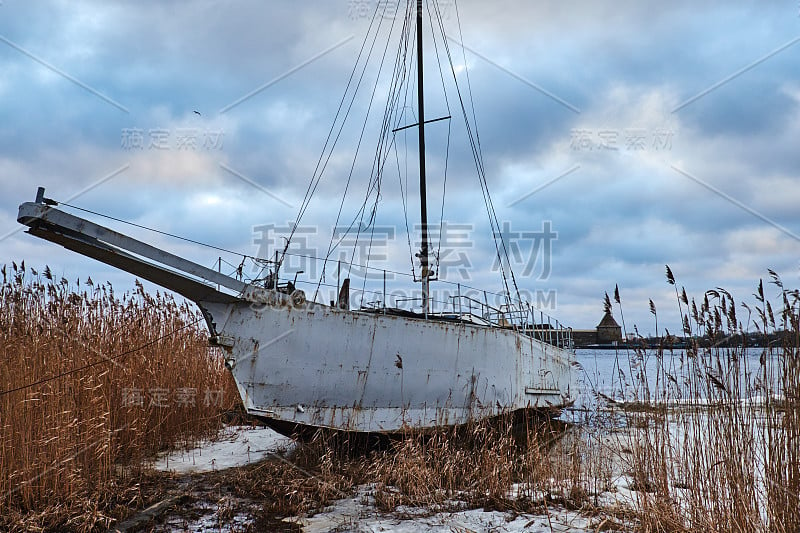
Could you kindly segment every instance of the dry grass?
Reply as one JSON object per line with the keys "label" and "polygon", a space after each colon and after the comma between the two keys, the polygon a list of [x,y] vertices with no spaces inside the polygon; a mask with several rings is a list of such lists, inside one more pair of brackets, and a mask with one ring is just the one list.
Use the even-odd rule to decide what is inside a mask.
{"label": "dry grass", "polygon": [[[777,321],[761,282],[756,291],[757,306],[740,305],[749,315],[744,323],[737,319],[737,308],[732,296],[721,289],[709,291],[699,305],[677,289],[676,296],[686,335],[694,337],[685,351],[656,350],[655,356],[639,350],[631,356],[632,380],[626,384],[636,392],[636,401],[651,408],[628,414],[628,425],[638,428],[629,467],[637,497],[636,507],[642,531],[665,532],[796,532],[800,526],[800,369],[798,337],[800,330],[800,298],[796,291],[786,291],[777,275],[771,273],[783,305]],[[743,348],[718,348],[720,342],[754,327],[768,338],[770,333],[783,332],[781,345],[765,349],[756,364]],[[646,365],[647,356],[658,358],[655,365]],[[668,267],[668,282],[675,283]],[[700,397],[702,402],[687,402]]]}
{"label": "dry grass", "polygon": [[395,511],[399,506],[426,507],[431,511],[461,506],[518,511],[534,506],[541,510],[544,499],[553,492],[551,469],[544,444],[544,434],[532,429],[521,438],[512,431],[511,417],[501,417],[500,420],[478,423],[455,429],[439,431],[430,435],[410,436],[394,444],[390,450],[376,453],[370,458],[367,479],[376,484],[375,499],[379,510],[389,512]]}
{"label": "dry grass", "polygon": [[[335,500],[350,497],[358,486],[369,486],[377,511],[403,516],[475,508],[515,513],[531,512],[542,513],[554,505],[581,508],[588,504],[587,495],[590,489],[580,461],[561,452],[564,425],[541,420],[520,430],[520,421],[509,417],[421,434],[410,434],[367,451],[341,439],[320,433],[310,442],[299,446],[285,458],[265,462],[239,471],[231,485],[237,496],[249,495],[263,502],[255,525],[269,529],[285,526],[281,518],[314,515]],[[582,445],[570,445],[576,452]]]}
{"label": "dry grass", "polygon": [[110,284],[96,285],[89,281],[73,286],[65,279],[55,280],[48,267],[40,274],[21,263],[3,267],[0,289],[0,518],[0,527],[24,526],[88,531],[109,524],[108,511],[116,505],[136,504],[135,484],[138,460],[166,448],[214,434],[220,426],[220,414],[238,403],[238,396],[220,358],[208,349],[202,323],[188,305],[163,294],[148,295],[139,284],[134,294],[116,295]]}

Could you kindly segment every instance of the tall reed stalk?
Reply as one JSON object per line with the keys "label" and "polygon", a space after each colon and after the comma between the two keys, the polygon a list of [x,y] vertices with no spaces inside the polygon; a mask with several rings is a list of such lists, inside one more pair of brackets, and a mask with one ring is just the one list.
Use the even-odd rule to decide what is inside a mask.
{"label": "tall reed stalk", "polygon": [[[643,531],[776,532],[798,531],[800,527],[800,374],[799,352],[800,298],[797,291],[787,291],[776,273],[769,271],[783,305],[777,322],[761,281],[755,294],[756,306],[737,305],[729,292],[719,288],[706,292],[700,304],[675,288],[678,309],[688,343],[685,350],[670,351],[663,340],[655,355],[659,361],[656,380],[649,376],[643,348],[632,353],[634,389],[639,392],[637,409],[628,411],[628,425],[636,429],[630,467]],[[758,358],[747,348],[745,332],[755,328],[766,341],[778,340],[762,350]],[[737,317],[737,308],[748,312],[744,323]],[[671,270],[667,267],[667,282],[676,284]],[[667,358],[671,360],[669,368],[662,363]]]}
{"label": "tall reed stalk", "polygon": [[0,516],[6,520],[48,508],[66,516],[86,501],[101,501],[109,487],[120,480],[121,466],[134,464],[158,451],[210,435],[220,427],[220,414],[238,403],[235,388],[219,356],[209,350],[203,324],[189,305],[165,294],[149,295],[139,283],[133,293],[117,295],[110,283],[95,285],[91,280],[73,285],[63,278],[57,280],[46,266],[41,274],[21,263],[2,267],[0,290]]}

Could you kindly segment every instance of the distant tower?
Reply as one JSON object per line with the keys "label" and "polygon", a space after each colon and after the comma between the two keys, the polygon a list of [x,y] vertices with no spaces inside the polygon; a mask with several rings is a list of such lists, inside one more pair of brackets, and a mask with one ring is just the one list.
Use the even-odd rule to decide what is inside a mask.
{"label": "distant tower", "polygon": [[622,341],[622,333],[621,328],[612,316],[610,312],[606,312],[603,318],[597,326],[597,344],[611,344]]}

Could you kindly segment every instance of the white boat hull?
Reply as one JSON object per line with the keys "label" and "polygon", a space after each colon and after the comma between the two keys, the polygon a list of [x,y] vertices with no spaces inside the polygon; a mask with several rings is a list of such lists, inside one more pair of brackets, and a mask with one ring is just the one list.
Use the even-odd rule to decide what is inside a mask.
{"label": "white boat hull", "polygon": [[283,299],[278,303],[259,305],[240,303],[199,303],[207,317],[209,328],[226,350],[226,359],[238,386],[245,408],[251,414],[292,425],[320,427],[346,431],[391,433],[410,428],[430,428],[443,425],[456,425],[525,408],[556,409],[572,402],[571,352],[509,329],[480,326],[454,321],[427,320],[367,312],[349,311],[307,302],[296,308]]}
{"label": "white boat hull", "polygon": [[[274,427],[288,433],[299,427],[371,433],[385,433],[463,423],[525,409],[555,410],[571,403],[575,388],[572,381],[573,352],[562,348],[566,339],[556,334],[553,345],[509,327],[471,314],[445,319],[399,316],[376,311],[352,311],[305,301],[299,292],[292,295],[244,283],[99,225],[45,205],[41,188],[36,202],[21,204],[18,221],[30,227],[29,233],[124,270],[175,291],[196,302],[204,314],[214,344],[224,347],[227,366],[231,369],[247,412],[267,419]],[[537,337],[556,331],[542,328]],[[228,289],[222,293],[215,285]]]}

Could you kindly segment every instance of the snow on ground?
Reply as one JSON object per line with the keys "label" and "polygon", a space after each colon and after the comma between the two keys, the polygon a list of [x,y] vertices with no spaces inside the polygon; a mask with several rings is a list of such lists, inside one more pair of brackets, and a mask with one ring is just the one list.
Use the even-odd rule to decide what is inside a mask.
{"label": "snow on ground", "polygon": [[151,531],[160,532],[203,533],[232,533],[244,531],[252,524],[252,519],[248,514],[238,513],[231,517],[221,518],[218,507],[207,503],[194,508],[193,511],[198,514],[205,513],[197,519],[191,520],[181,516],[168,517],[163,524],[154,527]]}
{"label": "snow on ground", "polygon": [[[465,533],[489,531],[500,533],[530,532],[537,533],[581,533],[598,530],[602,518],[582,516],[577,512],[558,507],[551,507],[546,514],[516,514],[476,509],[451,512],[437,512],[424,508],[401,507],[389,514],[378,512],[373,495],[374,486],[364,484],[351,496],[338,500],[321,512],[309,517],[296,517],[285,520],[300,525],[305,533],[319,533],[332,531],[362,533],[385,532],[412,533]],[[286,451],[295,445],[292,440],[282,436],[267,428],[234,427],[225,428],[217,440],[202,442],[194,449],[173,452],[159,458],[153,466],[159,470],[187,474],[206,472],[245,465],[263,460],[272,454]],[[168,516],[158,531],[180,531],[200,533],[234,531],[243,529],[252,522],[252,515],[237,513],[231,521],[231,516],[221,517],[228,505],[221,501],[197,501],[192,511],[194,519],[184,515]],[[609,505],[632,500],[631,481],[627,476],[620,476],[616,481],[613,493],[603,493],[599,499]]]}
{"label": "snow on ground", "polygon": [[260,461],[268,456],[277,452],[286,450],[294,445],[292,440],[277,433],[269,428],[237,426],[232,426],[225,429],[218,438],[212,441],[202,441],[197,447],[187,450],[178,450],[159,457],[153,465],[156,470],[171,471],[181,474],[198,473],[246,465]]}
{"label": "snow on ground", "polygon": [[427,509],[413,508],[401,508],[391,515],[380,514],[375,508],[370,486],[361,486],[355,496],[339,500],[323,512],[307,518],[294,519],[306,533],[326,533],[332,531],[346,531],[356,533],[373,533],[390,531],[397,533],[463,533],[488,531],[513,533],[522,531],[534,533],[581,533],[594,530],[597,526],[588,518],[582,517],[577,513],[559,508],[549,509],[549,515],[513,514],[479,509],[431,514]]}

